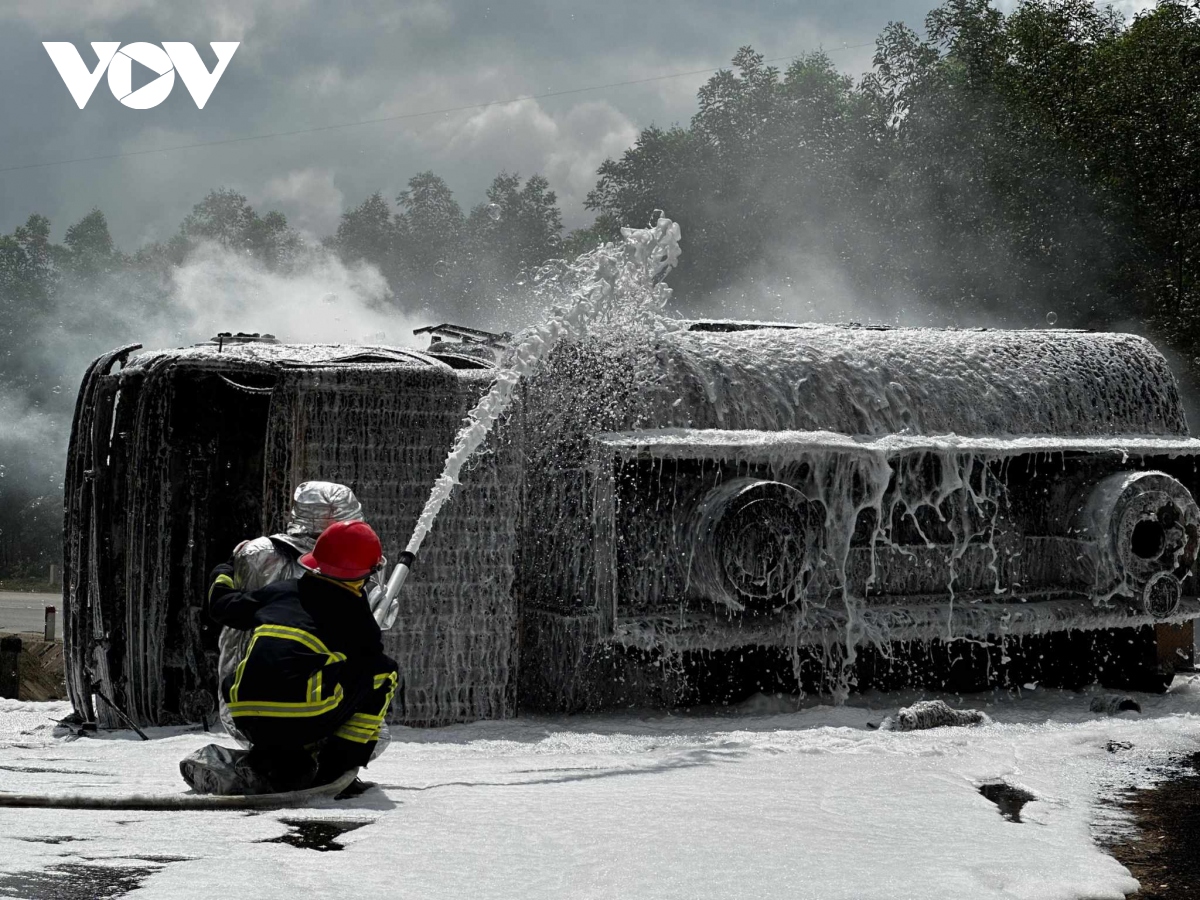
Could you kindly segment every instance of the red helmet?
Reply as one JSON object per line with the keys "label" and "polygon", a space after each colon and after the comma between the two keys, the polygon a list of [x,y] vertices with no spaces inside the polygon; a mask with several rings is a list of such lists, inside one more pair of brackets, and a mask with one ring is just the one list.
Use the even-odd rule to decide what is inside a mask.
{"label": "red helmet", "polygon": [[372,528],[363,521],[344,521],[331,524],[320,534],[313,551],[300,557],[299,564],[313,573],[340,580],[356,580],[368,576],[382,560],[382,549],[380,540]]}

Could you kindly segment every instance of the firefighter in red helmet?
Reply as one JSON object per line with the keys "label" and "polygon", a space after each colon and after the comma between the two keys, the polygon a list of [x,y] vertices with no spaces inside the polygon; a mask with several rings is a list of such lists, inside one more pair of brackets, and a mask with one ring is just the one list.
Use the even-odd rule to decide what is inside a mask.
{"label": "firefighter in red helmet", "polygon": [[[321,533],[313,550],[298,560],[306,571],[301,578],[281,581],[251,592],[235,590],[230,564],[214,568],[207,611],[220,625],[253,632],[244,657],[220,687],[237,727],[252,743],[244,762],[254,772],[257,791],[291,791],[331,782],[353,768],[367,765],[399,683],[398,665],[384,654],[380,627],[373,616],[363,585],[384,559],[379,538],[365,521],[334,522]],[[206,784],[203,770],[183,773],[200,790],[222,792],[219,785]]]}

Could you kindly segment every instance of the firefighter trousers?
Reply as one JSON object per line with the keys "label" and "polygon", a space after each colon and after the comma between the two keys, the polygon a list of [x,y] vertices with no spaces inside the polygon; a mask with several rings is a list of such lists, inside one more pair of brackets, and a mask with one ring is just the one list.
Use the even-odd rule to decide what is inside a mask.
{"label": "firefighter trousers", "polygon": [[247,762],[279,791],[297,790],[334,780],[350,768],[365,766],[369,761],[394,698],[398,697],[403,712],[403,688],[396,663],[381,653],[371,661],[345,666],[340,683],[345,696],[337,708],[322,715],[304,718],[277,718],[261,716],[239,716],[235,723],[252,744]]}

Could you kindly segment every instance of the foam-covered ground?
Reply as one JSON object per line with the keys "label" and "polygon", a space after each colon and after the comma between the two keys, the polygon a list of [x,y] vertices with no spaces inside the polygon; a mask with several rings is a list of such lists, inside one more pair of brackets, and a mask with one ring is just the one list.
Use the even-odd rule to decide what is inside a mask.
{"label": "foam-covered ground", "polygon": [[[366,773],[380,788],[354,800],[277,813],[155,812],[0,809],[0,896],[89,896],[47,892],[43,884],[109,865],[119,873],[141,870],[139,898],[351,896],[365,898],[756,897],[954,900],[965,898],[1121,898],[1138,887],[1133,877],[1096,844],[1098,829],[1113,827],[1110,799],[1122,789],[1163,778],[1171,761],[1200,748],[1200,676],[1189,676],[1164,696],[1137,695],[1145,712],[1109,718],[1088,711],[1092,695],[1040,690],[963,697],[961,704],[986,710],[996,725],[900,733],[867,729],[916,695],[868,695],[841,707],[792,708],[791,701],[762,698],[730,713],[520,719],[424,731],[397,729],[392,746]],[[125,732],[72,740],[53,726],[69,707],[0,700],[0,791],[115,794],[182,792],[176,762],[212,735],[158,728],[146,744]],[[340,837],[344,852],[327,853],[264,841],[284,835],[297,817],[367,824]],[[1003,780],[1036,795],[1013,823],[977,790],[980,784]]]}

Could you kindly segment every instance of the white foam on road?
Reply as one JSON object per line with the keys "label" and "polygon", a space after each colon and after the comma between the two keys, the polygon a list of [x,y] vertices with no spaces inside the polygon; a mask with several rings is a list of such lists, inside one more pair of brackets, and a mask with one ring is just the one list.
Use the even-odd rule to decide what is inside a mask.
{"label": "white foam on road", "polygon": [[[1163,763],[1194,751],[1200,738],[1200,678],[1192,676],[1163,697],[1137,695],[1146,712],[1108,719],[1088,711],[1092,695],[1042,691],[972,696],[963,702],[986,710],[996,725],[885,733],[865,728],[917,695],[852,697],[849,705],[781,712],[786,703],[767,702],[725,715],[618,715],[488,722],[434,730],[396,729],[394,744],[365,774],[382,786],[359,799],[306,810],[251,815],[223,812],[122,812],[0,809],[0,872],[21,872],[81,861],[131,865],[148,857],[191,857],[164,864],[142,884],[138,897],[211,898],[215,887],[245,899],[293,896],[554,898],[561,897],[756,897],[955,900],[962,898],[1120,898],[1137,887],[1134,878],[1095,844],[1096,824],[1111,816],[1101,799],[1163,776]],[[68,712],[66,705],[0,701],[0,790],[114,794],[182,791],[176,762],[212,736],[159,728],[147,744],[122,734],[73,741],[54,736],[52,720]],[[340,837],[345,852],[321,853],[263,841],[288,831],[281,819],[298,817],[368,820],[370,824]],[[1003,779],[1036,795],[1014,824],[977,791],[979,784]],[[1128,742],[1132,749],[1106,749],[1110,741]],[[36,838],[75,838],[51,845]]]}

